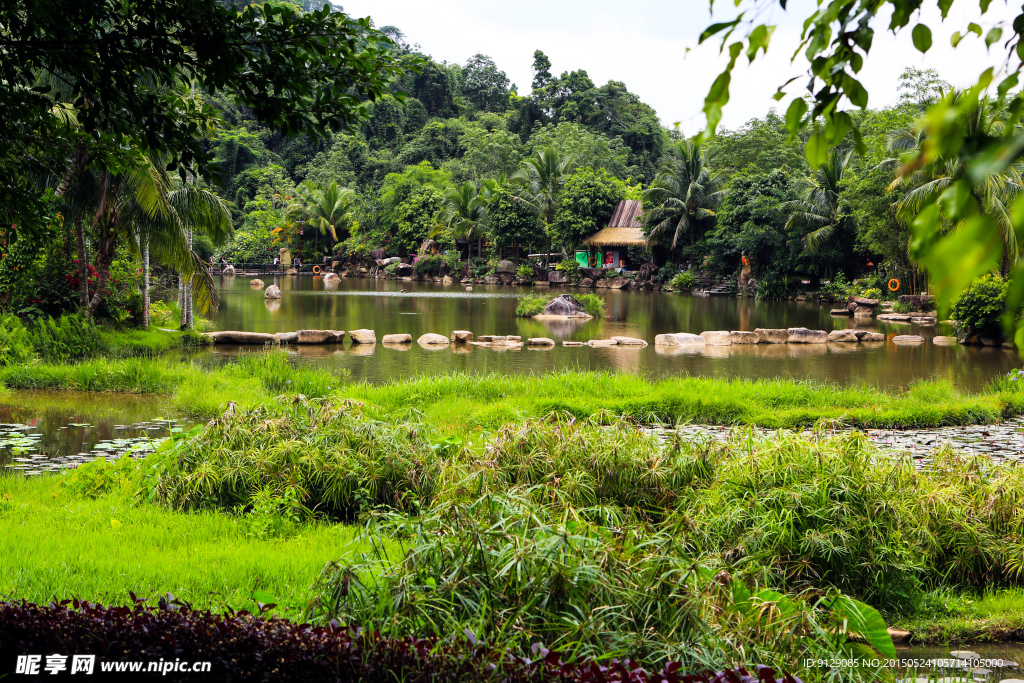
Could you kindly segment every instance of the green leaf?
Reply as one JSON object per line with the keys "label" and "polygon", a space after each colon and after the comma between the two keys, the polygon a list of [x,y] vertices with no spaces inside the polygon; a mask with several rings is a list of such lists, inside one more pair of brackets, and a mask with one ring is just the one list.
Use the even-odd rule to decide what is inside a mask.
{"label": "green leaf", "polygon": [[761,24],[754,28],[748,36],[748,48],[746,52],[749,61],[753,62],[759,50],[767,53],[770,40],[775,28],[774,26]]}
{"label": "green leaf", "polygon": [[743,14],[741,13],[735,20],[727,22],[721,22],[713,24],[705,29],[701,34],[698,41],[698,44],[702,44],[705,40],[726,29],[730,29],[730,31],[738,25],[742,18]]}
{"label": "green leaf", "polygon": [[968,24],[968,32],[975,33],[978,37],[982,37],[982,30],[981,26],[976,23],[972,22]]}
{"label": "green leaf", "polygon": [[791,139],[797,134],[800,129],[802,121],[808,110],[808,106],[805,100],[801,98],[796,98],[789,106],[786,113],[786,124],[789,131]]}
{"label": "green leaf", "polygon": [[883,656],[892,658],[896,656],[896,651],[883,618],[873,607],[845,595],[840,595],[834,603],[834,609],[845,617],[849,625],[849,629],[860,635]]}
{"label": "green leaf", "polygon": [[815,133],[807,142],[805,146],[805,157],[812,168],[816,170],[822,166],[827,160],[830,147],[825,137],[819,133]]}
{"label": "green leaf", "polygon": [[932,33],[928,26],[919,23],[913,28],[912,33],[913,44],[920,52],[925,53],[932,47]]}
{"label": "green leaf", "polygon": [[947,18],[949,10],[954,0],[938,0],[938,5],[941,11],[941,15],[943,20]]}
{"label": "green leaf", "polygon": [[1002,29],[999,27],[993,27],[988,33],[985,38],[985,42],[987,47],[991,47],[995,43],[999,41],[1002,35]]}
{"label": "green leaf", "polygon": [[951,39],[951,43],[952,47],[956,48],[961,41],[963,37],[959,31],[952,33]]}

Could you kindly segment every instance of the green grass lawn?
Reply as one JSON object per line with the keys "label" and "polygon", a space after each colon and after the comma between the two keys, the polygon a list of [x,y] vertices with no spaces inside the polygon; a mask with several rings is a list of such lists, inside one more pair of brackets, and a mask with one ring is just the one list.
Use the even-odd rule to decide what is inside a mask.
{"label": "green grass lawn", "polygon": [[135,504],[116,494],[93,499],[71,493],[62,486],[60,477],[34,478],[0,477],[0,599],[23,599],[38,602],[75,597],[108,604],[130,604],[129,591],[153,601],[168,592],[199,607],[253,609],[252,593],[259,590],[270,594],[279,606],[273,613],[297,618],[311,599],[310,586],[328,560],[354,559],[368,547],[353,540],[355,528],[342,525],[317,524],[300,526],[288,536],[261,539],[249,537],[250,527],[245,519],[218,512],[182,513],[149,504]]}
{"label": "green grass lawn", "polygon": [[1024,639],[1024,587],[998,590],[991,590],[980,594],[973,592],[937,591],[928,594],[920,606],[919,612],[911,616],[896,616],[893,628],[910,631],[916,643],[935,643],[985,641],[1019,641]]}
{"label": "green grass lawn", "polygon": [[994,388],[978,393],[964,392],[944,381],[922,381],[907,389],[892,391],[866,386],[843,386],[792,380],[727,380],[704,377],[681,377],[653,380],[638,375],[582,371],[563,371],[537,376],[473,375],[462,373],[398,380],[383,385],[355,384],[322,368],[292,366],[283,352],[254,352],[241,356],[239,361],[212,370],[165,359],[133,358],[118,360],[99,359],[64,365],[45,364],[0,368],[0,384],[10,389],[44,389],[169,394],[181,415],[203,419],[218,415],[229,400],[242,408],[253,407],[280,395],[301,393],[312,398],[331,395],[363,401],[386,416],[401,416],[411,409],[421,412],[429,423],[446,432],[496,428],[509,422],[566,411],[580,418],[604,411],[646,422],[686,422],[729,425],[744,424],[773,428],[809,426],[821,418],[864,427],[915,427],[988,423],[1024,412],[1024,391]]}

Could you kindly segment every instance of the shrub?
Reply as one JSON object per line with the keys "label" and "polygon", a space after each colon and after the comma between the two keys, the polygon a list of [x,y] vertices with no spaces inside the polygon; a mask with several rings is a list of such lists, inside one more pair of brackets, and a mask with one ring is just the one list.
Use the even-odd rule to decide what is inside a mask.
{"label": "shrub", "polygon": [[516,273],[517,276],[521,281],[532,282],[534,278],[534,273],[533,269],[529,265],[523,264],[518,267]]}
{"label": "shrub", "polygon": [[444,255],[444,261],[447,266],[449,272],[453,274],[453,276],[461,270],[461,264],[460,255],[457,249],[453,248]]}
{"label": "shrub", "polygon": [[862,298],[875,299],[882,299],[883,297],[881,290],[877,288],[872,287],[864,290],[862,294]]}
{"label": "shrub", "polygon": [[10,314],[0,316],[0,366],[21,365],[29,362],[34,357],[34,351],[31,336],[18,317]]}
{"label": "shrub", "polygon": [[573,259],[564,259],[558,263],[555,267],[556,270],[562,273],[566,276],[567,280],[574,284],[578,284],[581,278],[581,276],[578,263]]}
{"label": "shrub", "polygon": [[[764,667],[753,667],[753,674],[741,668],[706,673],[684,672],[679,663],[668,663],[659,670],[646,671],[635,662],[576,660],[538,646],[526,659],[477,642],[471,635],[456,645],[444,646],[434,641],[407,637],[386,638],[362,629],[341,628],[332,624],[322,628],[243,612],[219,614],[194,609],[170,596],[153,608],[139,601],[128,607],[108,607],[72,599],[43,605],[28,603],[0,603],[0,661],[5,662],[2,676],[20,655],[33,652],[89,654],[97,657],[93,675],[85,679],[112,680],[101,672],[100,664],[154,659],[154,653],[166,653],[170,643],[177,657],[211,662],[211,671],[198,677],[247,683],[271,680],[283,683],[323,683],[334,681],[433,683],[440,681],[502,681],[508,683],[654,683],[793,683],[794,679]],[[173,668],[134,678],[182,680],[187,676],[166,676]],[[270,607],[258,602],[265,599],[257,590],[253,600],[261,611]],[[159,660],[170,668],[177,662]]]}
{"label": "shrub", "polygon": [[515,312],[517,317],[532,317],[542,312],[551,299],[551,297],[544,295],[527,295],[519,298]]}
{"label": "shrub", "polygon": [[1001,341],[1003,335],[1001,317],[1006,303],[1007,285],[999,276],[989,274],[978,279],[953,302],[950,315],[957,321],[959,334],[986,337]]}
{"label": "shrub", "polygon": [[65,314],[57,321],[51,317],[37,322],[31,330],[32,342],[36,352],[45,360],[51,362],[66,362],[80,359],[95,355],[101,350],[102,342],[100,333],[94,324],[79,314]]}
{"label": "shrub", "polygon": [[384,267],[385,274],[390,277],[397,277],[398,275],[400,263],[391,263]]}
{"label": "shrub", "polygon": [[789,280],[785,275],[776,273],[767,273],[758,279],[755,294],[756,299],[764,301],[783,300],[788,298],[792,292],[792,287]]}
{"label": "shrub", "polygon": [[697,279],[692,270],[679,273],[672,278],[670,284],[673,288],[683,290],[693,290],[697,283]]}
{"label": "shrub", "polygon": [[820,288],[820,292],[833,301],[845,300],[848,296],[851,285],[847,280],[844,274],[840,272],[833,278],[831,282],[823,283]]}
{"label": "shrub", "polygon": [[908,303],[899,301],[893,302],[893,312],[902,314],[904,313],[908,313],[914,310],[914,307]]}
{"label": "shrub", "polygon": [[420,276],[437,275],[440,271],[441,267],[444,262],[444,257],[438,253],[431,255],[423,255],[416,257],[413,267],[415,275]]}
{"label": "shrub", "polygon": [[586,313],[596,318],[603,318],[605,314],[606,304],[605,300],[601,297],[592,293],[582,293],[574,296],[582,305]]}

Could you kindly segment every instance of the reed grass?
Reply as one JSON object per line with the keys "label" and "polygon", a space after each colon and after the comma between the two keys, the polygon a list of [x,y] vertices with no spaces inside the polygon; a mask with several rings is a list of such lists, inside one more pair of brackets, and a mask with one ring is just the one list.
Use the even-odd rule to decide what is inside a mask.
{"label": "reed grass", "polygon": [[39,602],[74,597],[110,604],[131,604],[129,592],[155,600],[168,592],[199,607],[255,610],[252,593],[259,591],[260,601],[279,605],[272,613],[298,618],[314,596],[309,589],[326,562],[342,557],[358,558],[371,544],[357,540],[352,527],[315,523],[299,524],[283,535],[263,537],[253,533],[252,519],[208,511],[189,513],[177,512],[113,493],[95,499],[67,490],[61,477],[27,479],[0,476],[0,596]]}

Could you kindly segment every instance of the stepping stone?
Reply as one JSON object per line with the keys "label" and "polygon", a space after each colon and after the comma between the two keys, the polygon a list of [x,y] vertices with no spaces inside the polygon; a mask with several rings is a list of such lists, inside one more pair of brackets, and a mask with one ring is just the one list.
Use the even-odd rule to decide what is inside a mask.
{"label": "stepping stone", "polygon": [[552,347],[556,345],[553,339],[547,338],[531,338],[527,340],[527,346],[535,346]]}
{"label": "stepping stone", "polygon": [[674,334],[661,334],[656,336],[655,341],[655,346],[681,347],[682,346],[702,346],[707,343],[705,338],[699,335],[688,333],[678,333]]}
{"label": "stepping stone", "polygon": [[757,333],[748,331],[730,331],[730,340],[733,345],[740,344],[756,344],[760,343],[760,338]]}
{"label": "stepping stone", "polygon": [[575,341],[563,341],[562,343],[563,347],[581,347],[587,345],[583,342]]}
{"label": "stepping stone", "polygon": [[828,339],[828,335],[824,331],[818,330],[811,330],[801,327],[799,328],[788,328],[788,343],[795,344],[813,344],[826,343]]}
{"label": "stepping stone", "polygon": [[588,340],[587,346],[594,348],[605,348],[618,345],[616,341],[609,339],[605,340]]}
{"label": "stepping stone", "polygon": [[848,329],[844,329],[840,330],[833,330],[829,332],[827,340],[830,342],[843,343],[857,343],[859,340],[856,330]]}
{"label": "stepping stone", "polygon": [[473,333],[466,330],[456,330],[451,333],[450,338],[451,342],[461,343],[465,343],[473,340]]}
{"label": "stepping stone", "polygon": [[788,343],[789,333],[787,329],[757,328],[753,332],[759,336],[759,343],[782,344]]}
{"label": "stepping stone", "polygon": [[648,343],[642,339],[623,336],[612,336],[612,341],[621,346],[629,346],[644,347],[648,346]]}
{"label": "stepping stone", "polygon": [[404,333],[398,334],[389,334],[384,336],[382,340],[383,344],[407,344],[412,342],[412,338],[410,334]]}
{"label": "stepping stone", "polygon": [[352,340],[354,344],[376,344],[376,339],[374,330],[364,329],[355,330],[349,331],[349,336]]}
{"label": "stepping stone", "polygon": [[940,345],[955,345],[959,343],[957,337],[953,336],[938,335],[932,338],[933,344]]}
{"label": "stepping stone", "polygon": [[705,339],[706,345],[715,346],[726,346],[732,344],[730,332],[728,331],[704,331],[699,335]]}
{"label": "stepping stone", "polygon": [[432,333],[427,333],[418,338],[417,342],[421,345],[428,346],[447,346],[449,343],[449,339],[443,335]]}
{"label": "stepping stone", "polygon": [[924,341],[923,337],[916,335],[898,335],[893,338],[892,342],[897,345],[918,345],[923,343]]}

